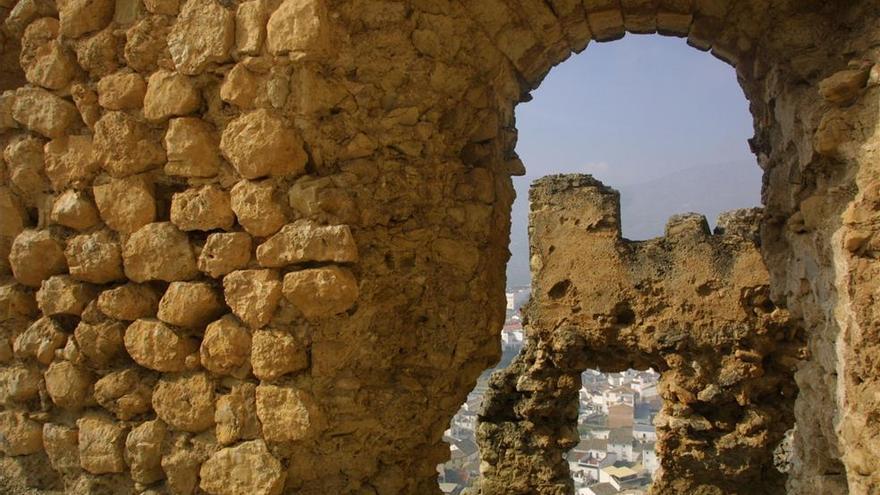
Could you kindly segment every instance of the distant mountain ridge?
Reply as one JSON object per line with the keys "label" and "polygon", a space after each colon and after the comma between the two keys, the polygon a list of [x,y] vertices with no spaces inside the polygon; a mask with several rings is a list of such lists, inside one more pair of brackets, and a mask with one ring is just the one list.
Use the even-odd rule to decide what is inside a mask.
{"label": "distant mountain ridge", "polygon": [[[623,236],[632,240],[643,240],[662,236],[666,222],[670,216],[680,213],[693,212],[704,214],[713,228],[720,213],[735,209],[761,206],[762,171],[754,161],[735,161],[690,167],[644,182],[620,186],[608,184],[620,190]],[[527,226],[528,216],[527,191],[517,190],[518,200],[514,207],[510,249],[512,254],[508,267],[508,286],[528,284],[529,276]]]}

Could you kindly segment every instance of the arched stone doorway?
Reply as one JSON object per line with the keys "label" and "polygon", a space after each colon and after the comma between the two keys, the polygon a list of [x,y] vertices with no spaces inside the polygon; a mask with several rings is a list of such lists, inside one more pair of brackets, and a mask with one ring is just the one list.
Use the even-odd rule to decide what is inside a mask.
{"label": "arched stone doorway", "polygon": [[[876,5],[873,1],[579,0],[295,0],[233,3],[211,0],[66,2],[0,1],[3,23],[0,109],[2,202],[3,372],[30,380],[3,405],[4,451],[4,473],[23,482],[92,490],[108,485],[121,494],[139,482],[175,490],[199,485],[210,493],[227,493],[230,459],[259,461],[269,476],[245,480],[244,491],[316,493],[436,493],[435,466],[449,454],[441,434],[479,373],[497,360],[512,193],[509,176],[520,172],[513,109],[553,66],[595,39],[614,39],[626,31],[677,34],[735,65],[755,117],[754,149],[765,172],[763,252],[771,271],[773,298],[807,327],[812,355],[799,374],[799,460],[791,482],[793,493],[872,493],[878,486],[876,440],[877,332],[872,323],[876,181]],[[268,362],[276,343],[296,357],[252,374],[211,362],[212,351],[159,365],[133,349],[115,348],[108,363],[74,352],[92,340],[81,324],[127,333],[132,315],[146,319],[173,356],[213,345],[199,326],[163,329],[156,307],[125,315],[87,302],[124,286],[104,299],[125,294],[152,298],[222,294],[221,310],[244,324],[235,335],[255,337],[248,359],[233,345],[229,362]],[[99,277],[91,264],[71,271],[65,250],[94,227],[112,270]],[[315,301],[301,291],[303,279],[329,281],[338,290]],[[334,249],[301,255],[284,250],[307,238],[332,242]],[[205,250],[226,249],[227,268],[195,264]],[[181,391],[201,406],[194,417],[182,416],[173,402]],[[157,448],[126,454],[125,439],[156,438]],[[99,380],[122,388],[121,396],[89,393]],[[48,293],[75,296],[70,307],[50,306]],[[139,398],[137,412],[119,410],[118,397]],[[63,395],[52,383],[77,383],[74,396]],[[209,240],[215,233],[251,239],[255,250],[224,236]],[[129,279],[151,290],[130,293]],[[285,276],[290,298],[277,295]],[[136,198],[138,209],[120,208]]]}

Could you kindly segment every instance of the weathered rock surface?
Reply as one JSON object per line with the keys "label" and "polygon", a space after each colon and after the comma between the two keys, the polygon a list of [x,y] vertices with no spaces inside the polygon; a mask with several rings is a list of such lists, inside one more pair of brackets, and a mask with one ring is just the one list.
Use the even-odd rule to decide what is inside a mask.
{"label": "weathered rock surface", "polygon": [[169,286],[159,303],[158,312],[158,319],[171,325],[193,328],[203,328],[209,323],[222,315],[225,311],[223,299],[217,289],[211,284],[204,282],[172,282]]}
{"label": "weathered rock surface", "polygon": [[171,206],[171,221],[179,228],[184,231],[200,230],[205,231],[220,229],[229,230],[235,221],[235,217],[231,206],[229,193],[215,186],[205,186],[198,189],[189,189],[185,192],[174,194]]}
{"label": "weathered rock surface", "polygon": [[131,321],[156,315],[158,308],[159,298],[155,290],[146,285],[129,283],[103,292],[98,296],[98,309],[107,316],[118,320]]}
{"label": "weathered rock surface", "polygon": [[95,125],[94,130],[94,143],[100,155],[104,169],[114,177],[123,177],[147,171],[162,165],[165,161],[166,157],[159,140],[145,123],[127,113],[119,111],[110,111],[105,113]]}
{"label": "weathered rock surface", "polygon": [[262,425],[263,437],[267,442],[284,442],[301,440],[314,434],[318,426],[318,413],[307,393],[288,386],[280,386],[263,384],[256,387],[256,404],[257,414]]}
{"label": "weathered rock surface", "polygon": [[20,411],[0,411],[0,451],[9,456],[20,456],[37,453],[43,451],[42,425],[28,418],[26,414]]}
{"label": "weathered rock surface", "polygon": [[129,466],[132,478],[137,482],[146,485],[151,484],[164,478],[164,474],[161,465],[162,446],[167,434],[167,429],[164,423],[158,419],[142,423],[130,431],[125,442],[125,459]]}
{"label": "weathered rock surface", "polygon": [[44,315],[50,316],[61,315],[67,315],[80,316],[90,302],[98,296],[93,286],[79,281],[67,275],[55,275],[44,281],[37,293],[37,300],[38,306]]}
{"label": "weathered rock surface", "polygon": [[246,327],[231,317],[227,317],[214,322],[207,326],[200,348],[200,354],[202,366],[214,373],[221,375],[231,375],[243,378],[247,375],[250,369],[251,339],[251,333]]}
{"label": "weathered rock surface", "polygon": [[256,385],[248,382],[241,382],[232,386],[230,392],[219,396],[217,400],[215,411],[216,435],[217,441],[222,445],[228,445],[241,440],[250,440],[260,437],[261,429],[256,410],[255,395]]}
{"label": "weathered rock surface", "polygon": [[[303,148],[303,143],[296,131],[292,129],[277,115],[264,109],[260,109],[245,114],[230,122],[223,131],[220,144],[220,148],[223,154],[232,164],[240,175],[246,179],[256,179],[268,176],[295,176],[304,173],[307,161],[307,156]],[[254,135],[262,136],[260,140],[249,139]]]}
{"label": "weathered rock surface", "polygon": [[13,274],[20,283],[33,287],[39,287],[43,281],[54,275],[64,273],[68,269],[62,241],[52,232],[48,230],[25,230],[17,236],[12,244],[9,256],[9,260]]}
{"label": "weathered rock surface", "polygon": [[231,206],[238,221],[247,232],[256,237],[265,237],[273,235],[288,221],[281,205],[275,197],[275,186],[270,180],[257,182],[244,180],[236,184],[231,190]]}
{"label": "weathered rock surface", "polygon": [[[159,381],[153,393],[152,403],[157,415],[170,426],[178,430],[197,433],[214,426],[214,382],[204,373],[163,376]],[[188,404],[185,408],[178,407],[182,403]]]}
{"label": "weathered rock surface", "polygon": [[131,357],[139,364],[147,368],[162,372],[178,372],[186,369],[186,358],[199,349],[197,343],[164,323],[157,320],[139,319],[126,328],[124,339],[125,347]]}
{"label": "weathered rock surface", "polygon": [[147,87],[143,102],[145,118],[151,121],[163,121],[176,116],[184,116],[197,111],[201,103],[200,94],[188,77],[179,73],[161,70],[152,74],[147,81]]}
{"label": "weathered rock surface", "polygon": [[223,282],[226,303],[241,320],[252,328],[261,328],[270,322],[282,296],[282,285],[277,272],[273,270],[237,270],[225,276]]}
{"label": "weathered rock surface", "polygon": [[126,328],[123,323],[112,320],[108,320],[92,324],[81,321],[77,326],[74,333],[79,351],[87,363],[92,367],[99,369],[105,368],[125,352],[123,339]]}
{"label": "weathered rock surface", "polygon": [[254,332],[252,340],[251,359],[254,375],[261,380],[272,381],[286,374],[303,370],[308,368],[308,356],[306,347],[297,341],[296,337],[284,330],[268,328],[260,330]]}
{"label": "weathered rock surface", "polygon": [[59,361],[51,364],[45,374],[46,389],[52,401],[56,406],[67,409],[77,410],[83,408],[91,398],[94,379],[93,375],[87,370],[68,361]]}
{"label": "weathered rock surface", "polygon": [[200,486],[202,490],[213,495],[241,495],[245,494],[262,495],[280,495],[284,486],[285,474],[279,461],[271,453],[262,440],[255,440],[232,447],[221,449],[202,465],[200,473],[201,481]]}
{"label": "weathered rock surface", "polygon": [[225,62],[230,58],[230,51],[235,39],[235,27],[234,14],[215,0],[194,0],[185,3],[174,26],[168,36],[168,48],[177,69],[184,74],[197,75],[206,69],[209,64]]}
{"label": "weathered rock surface", "polygon": [[155,380],[145,373],[129,368],[107,374],[97,381],[94,387],[96,401],[104,408],[115,415],[119,419],[125,421],[152,410],[152,396]]}
{"label": "weathered rock surface", "polygon": [[123,250],[123,260],[125,273],[128,278],[136,282],[145,282],[151,280],[162,280],[168,282],[194,279],[198,273],[194,254],[186,234],[177,229],[172,223],[165,222],[147,224],[132,234],[125,243]]}
{"label": "weathered rock surface", "polygon": [[123,455],[126,430],[123,425],[104,416],[87,416],[77,420],[78,434],[78,443],[81,468],[93,474],[119,473],[124,471],[126,467]]}
{"label": "weathered rock surface", "polygon": [[93,203],[84,193],[74,190],[67,190],[58,197],[53,204],[50,218],[54,223],[80,231],[84,231],[94,226],[100,221],[99,214],[96,207]]}
{"label": "weathered rock surface", "polygon": [[17,358],[32,358],[47,366],[52,361],[56,350],[64,346],[67,336],[60,325],[54,320],[48,317],[42,317],[29,326],[26,330],[17,336],[14,342],[13,349]]}
{"label": "weathered rock surface", "polygon": [[140,74],[133,72],[119,72],[101,78],[97,85],[98,102],[100,106],[109,110],[125,110],[142,108],[144,104],[144,99],[147,89],[147,84]]}
{"label": "weathered rock surface", "polygon": [[341,225],[333,226],[322,226],[307,220],[299,220],[291,224],[286,225],[276,234],[257,247],[257,259],[262,266],[269,267],[279,267],[307,262],[334,262],[338,263],[355,262],[358,258],[358,250],[348,226]]}
{"label": "weathered rock surface", "polygon": [[165,144],[168,162],[165,166],[165,172],[169,175],[188,177],[214,177],[219,171],[220,164],[219,149],[219,140],[210,124],[200,119],[192,117],[174,118],[169,123],[168,130],[165,135]]}
{"label": "weathered rock surface", "polygon": [[214,278],[219,278],[229,273],[246,267],[251,259],[252,243],[251,238],[248,234],[241,232],[233,233],[214,233],[209,235],[198,259],[198,269]]}
{"label": "weathered rock surface", "polygon": [[97,284],[102,284],[125,279],[122,263],[121,248],[111,233],[106,230],[100,230],[92,233],[76,236],[68,240],[65,253],[70,274],[74,279]]}
{"label": "weathered rock surface", "polygon": [[283,283],[283,296],[288,300],[309,319],[331,316],[344,312],[351,308],[357,300],[358,294],[357,280],[350,270],[335,266],[297,271],[286,274]]}

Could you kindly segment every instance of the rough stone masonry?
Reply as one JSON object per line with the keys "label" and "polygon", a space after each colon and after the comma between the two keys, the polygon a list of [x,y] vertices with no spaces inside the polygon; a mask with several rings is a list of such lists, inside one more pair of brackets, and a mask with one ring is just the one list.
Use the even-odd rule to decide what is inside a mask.
{"label": "rough stone masonry", "polygon": [[774,467],[774,451],[794,422],[793,406],[797,388],[792,374],[803,352],[803,333],[785,310],[775,307],[769,298],[769,275],[761,257],[757,240],[762,210],[741,210],[721,215],[713,236],[703,215],[689,214],[670,218],[664,237],[640,243],[621,238],[619,194],[587,175],[549,176],[534,183],[529,196],[532,297],[525,310],[526,346],[511,365],[492,377],[480,417],[477,435],[482,457],[482,495],[561,494],[574,492],[566,453],[580,441],[577,422],[582,371],[594,368],[609,372],[652,368],[661,373],[658,389],[664,405],[654,422],[658,430],[657,453],[661,463],[650,490],[653,495],[697,494],[714,495],[772,495],[784,492],[785,475]]}
{"label": "rough stone masonry", "polygon": [[631,32],[678,36],[734,66],[754,117],[753,149],[765,173],[761,252],[770,271],[770,299],[803,327],[809,356],[798,368],[793,470],[787,482],[788,493],[873,495],[880,492],[880,325],[874,311],[880,268],[880,152],[877,119],[880,102],[879,4],[868,0],[0,0],[0,472],[4,491],[62,490],[69,493],[232,494],[437,494],[435,466],[450,454],[441,434],[480,373],[499,358],[513,175],[524,172],[516,148],[515,108],[553,67],[594,41],[611,41]]}

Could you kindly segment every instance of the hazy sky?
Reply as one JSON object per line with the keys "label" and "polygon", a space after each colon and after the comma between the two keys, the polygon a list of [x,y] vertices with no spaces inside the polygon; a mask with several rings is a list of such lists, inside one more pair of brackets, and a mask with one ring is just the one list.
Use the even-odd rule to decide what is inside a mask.
{"label": "hazy sky", "polygon": [[[512,257],[508,272],[510,285],[527,283],[527,249],[525,234],[527,219],[527,188],[534,179],[553,173],[589,173],[622,192],[624,234],[634,239],[662,235],[663,221],[649,202],[628,198],[626,193],[663,198],[663,188],[670,187],[668,194],[676,195],[668,209],[684,208],[714,215],[723,209],[757,205],[760,200],[760,171],[746,141],[754,134],[748,104],[736,80],[734,69],[709,54],[690,48],[681,38],[630,35],[612,43],[593,43],[583,52],[555,68],[533,94],[534,99],[517,107],[518,150],[529,175],[514,179],[518,197],[513,214]],[[680,180],[701,181],[677,191]],[[662,212],[664,217],[679,211]]]}

